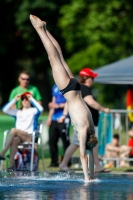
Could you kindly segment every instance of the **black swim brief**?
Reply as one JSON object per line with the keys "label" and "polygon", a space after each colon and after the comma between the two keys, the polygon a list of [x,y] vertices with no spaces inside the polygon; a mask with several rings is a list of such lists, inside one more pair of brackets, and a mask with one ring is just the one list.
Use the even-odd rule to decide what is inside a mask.
{"label": "black swim brief", "polygon": [[75,78],[71,78],[69,83],[66,88],[65,88],[59,91],[63,94],[63,95],[68,92],[73,90],[76,91],[80,90],[80,85],[76,79]]}

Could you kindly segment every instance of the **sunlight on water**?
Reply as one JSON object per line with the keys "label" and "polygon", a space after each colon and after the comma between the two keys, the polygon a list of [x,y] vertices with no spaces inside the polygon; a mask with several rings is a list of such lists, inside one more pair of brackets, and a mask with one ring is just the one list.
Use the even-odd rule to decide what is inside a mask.
{"label": "sunlight on water", "polygon": [[14,172],[10,173],[4,172],[0,172],[0,199],[4,200],[9,199],[34,200],[45,199],[51,200],[55,199],[56,200],[105,200],[113,200],[111,199],[120,200],[133,200],[133,175],[123,175],[103,174],[97,174],[93,183],[88,182],[84,182],[83,174],[73,173],[53,172],[49,173],[45,172],[39,172],[33,173],[27,172]]}

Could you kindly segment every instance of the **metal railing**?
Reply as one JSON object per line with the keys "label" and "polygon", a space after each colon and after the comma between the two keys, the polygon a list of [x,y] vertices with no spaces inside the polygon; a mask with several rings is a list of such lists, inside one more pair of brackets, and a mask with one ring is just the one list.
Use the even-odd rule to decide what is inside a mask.
{"label": "metal railing", "polygon": [[[128,145],[127,144],[129,137],[128,130],[130,129],[128,128],[129,126],[128,113],[133,113],[133,110],[115,109],[111,109],[110,112],[112,115],[113,122],[112,123],[112,127],[113,125],[112,129],[113,133],[112,131],[112,138],[115,131],[116,132],[117,130],[117,134],[118,133],[120,137],[119,144],[122,145],[122,134],[124,134],[123,137],[125,136],[125,140],[124,145]],[[116,167],[119,167],[119,164],[121,160],[129,161],[133,161],[133,158],[125,157],[127,158],[116,157],[118,158],[106,158],[104,154],[103,156],[102,154],[103,160],[110,161],[108,160],[115,161],[116,163]],[[115,114],[119,114],[120,116],[120,121],[124,121],[120,123],[123,125],[122,126],[120,130],[120,128],[118,129],[114,129],[115,119]],[[106,137],[106,133],[104,136],[104,137]],[[107,115],[105,112],[105,116]],[[105,119],[106,118],[102,119],[105,120]],[[125,134],[123,133],[124,131],[125,133]],[[106,138],[105,138],[105,142],[106,140]],[[106,147],[106,144],[105,145]]]}

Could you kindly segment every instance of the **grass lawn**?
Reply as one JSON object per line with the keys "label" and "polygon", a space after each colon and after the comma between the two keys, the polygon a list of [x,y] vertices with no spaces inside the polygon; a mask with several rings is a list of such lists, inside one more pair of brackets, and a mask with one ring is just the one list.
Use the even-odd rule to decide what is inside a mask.
{"label": "grass lawn", "polygon": [[[132,172],[133,174],[133,167],[120,167],[118,168],[111,168],[111,172],[122,172],[120,173],[127,172]],[[48,171],[59,171],[60,169],[58,167],[54,168],[49,168],[50,160],[50,158],[46,158],[45,161],[45,170]],[[83,171],[80,165],[78,168],[77,164],[71,164],[73,165],[69,168],[75,171],[81,171],[82,172]],[[39,165],[39,171],[43,171],[43,168],[42,161],[40,158]]]}
{"label": "grass lawn", "polygon": [[[39,164],[38,171],[43,172],[41,171],[53,172],[51,171],[56,172],[60,171],[60,168],[58,167],[54,168],[56,167],[49,168],[50,162],[50,158],[45,158],[44,163],[45,168],[43,171],[43,168],[42,159],[39,159]],[[121,167],[119,168],[111,168],[111,173],[133,173],[133,167]],[[77,167],[77,164],[71,164],[73,165],[69,168],[74,171],[78,171],[83,172],[82,168],[80,167],[82,166]],[[2,170],[6,170],[7,166],[9,162],[9,159],[8,161],[4,161],[3,168]]]}
{"label": "grass lawn", "polygon": [[[14,120],[13,118],[2,113],[0,113],[0,151],[2,150],[3,142],[3,134],[5,130],[9,129],[10,130],[13,126],[14,128]],[[45,150],[44,148],[45,165],[45,170],[48,171],[57,171],[60,169],[58,168],[51,168],[47,167],[50,165],[50,159],[49,148],[47,144]],[[133,172],[133,167],[128,167],[130,168],[112,168],[112,173],[113,171],[120,172]],[[41,156],[41,152],[40,147],[38,152],[39,154],[39,171],[41,171],[43,170]],[[61,144],[59,147],[59,161],[60,161],[63,154],[63,149]],[[40,122],[47,119],[47,114],[44,114],[40,116],[39,119]],[[79,168],[78,169],[77,165],[73,164],[71,167],[71,169],[76,170],[80,170],[82,171],[81,167]],[[74,153],[73,157],[78,156],[79,156],[79,149]],[[71,126],[70,133],[70,138],[72,135],[73,130]],[[6,169],[6,162],[4,162],[4,166],[3,169]],[[7,155],[11,152],[8,151],[6,155]]]}

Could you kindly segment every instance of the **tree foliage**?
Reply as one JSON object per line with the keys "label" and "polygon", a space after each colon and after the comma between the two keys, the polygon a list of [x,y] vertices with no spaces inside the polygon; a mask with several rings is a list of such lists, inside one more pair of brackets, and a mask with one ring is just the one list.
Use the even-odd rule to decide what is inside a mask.
{"label": "tree foliage", "polygon": [[[42,44],[37,34],[31,24],[29,19],[29,15],[32,14],[36,15],[47,21],[47,27],[54,36],[59,42],[63,51],[64,57],[66,58],[69,65],[75,76],[82,67],[89,67],[93,69],[128,56],[132,54],[133,36],[132,38],[133,30],[132,26],[133,12],[133,4],[131,0],[114,0],[110,1],[104,0],[105,1],[91,0],[59,0],[55,1],[53,0],[49,1],[43,0],[18,0],[6,0],[0,2],[1,11],[0,14],[1,21],[0,22],[1,27],[0,38],[0,58],[2,63],[0,70],[0,99],[2,96],[3,103],[7,102],[11,89],[17,85],[17,76],[20,71],[26,69],[30,71],[31,75],[31,82],[39,88],[43,97],[43,102],[46,108],[46,106],[51,97],[51,87],[53,80],[46,52],[45,52]],[[107,97],[113,95],[116,90],[110,87],[110,95],[104,95],[107,86],[103,87],[98,85],[98,89],[102,95],[99,97],[102,102],[108,101]]]}
{"label": "tree foliage", "polygon": [[[133,2],[130,0],[118,0],[106,1],[108,0],[101,1],[95,0],[91,1],[85,0],[71,0],[70,4],[62,6],[60,12],[62,16],[59,20],[59,25],[62,30],[62,35],[65,40],[65,46],[69,55],[67,61],[73,73],[78,73],[79,70],[84,67],[89,67],[94,69],[107,64],[129,56],[132,54],[133,40],[133,27],[131,26],[133,17]],[[125,90],[122,94],[122,87],[109,86],[107,85],[105,86],[98,86],[101,91],[99,95],[99,99],[103,101],[100,102],[113,106],[118,104],[120,97],[123,98],[123,94],[125,95]],[[114,94],[118,91],[118,87],[121,94],[118,99],[117,96],[112,104],[107,102],[113,101]],[[110,88],[110,94],[106,95],[103,93],[107,94],[108,88]],[[104,100],[102,97],[100,96],[104,96]]]}
{"label": "tree foliage", "polygon": [[0,70],[0,95],[3,100],[3,104],[8,101],[9,94],[12,88],[13,88],[18,84],[17,79],[18,73],[23,70],[28,70],[31,74],[31,83],[36,85],[39,89],[43,97],[44,105],[46,109],[47,104],[51,99],[51,88],[53,81],[49,64],[47,56],[42,44],[36,32],[32,26],[28,15],[32,14],[36,15],[42,19],[46,20],[48,29],[52,32],[53,35],[57,38],[59,42],[63,41],[60,36],[60,30],[58,27],[57,21],[59,17],[59,8],[66,3],[66,0],[61,1],[61,0],[54,1],[54,0],[49,1],[43,0],[23,0],[25,1],[19,0],[20,1],[14,0],[6,0],[0,2],[1,12],[0,14],[1,18],[0,49],[0,55],[1,61],[3,65]]}

